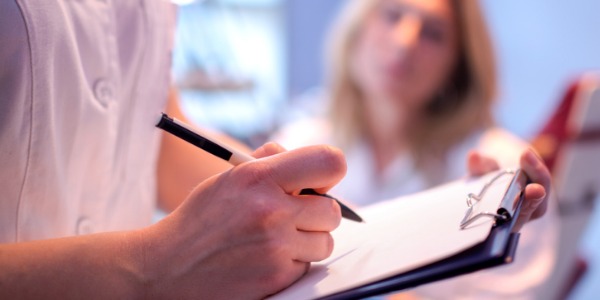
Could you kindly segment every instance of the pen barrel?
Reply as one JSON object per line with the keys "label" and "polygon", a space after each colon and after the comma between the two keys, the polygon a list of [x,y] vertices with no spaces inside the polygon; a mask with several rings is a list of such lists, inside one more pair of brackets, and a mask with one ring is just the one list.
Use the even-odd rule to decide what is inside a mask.
{"label": "pen barrel", "polygon": [[238,151],[235,149],[228,148],[228,150],[232,152],[232,154],[229,160],[228,160],[232,165],[236,166],[242,163],[250,161],[255,160],[255,158],[245,153]]}

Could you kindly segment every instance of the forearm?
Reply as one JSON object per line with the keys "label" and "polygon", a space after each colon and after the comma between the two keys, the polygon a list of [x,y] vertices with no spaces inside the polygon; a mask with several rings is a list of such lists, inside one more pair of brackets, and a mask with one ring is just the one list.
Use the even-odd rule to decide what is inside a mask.
{"label": "forearm", "polygon": [[[176,208],[195,186],[207,178],[231,168],[230,164],[208,153],[203,151],[192,145],[184,141],[167,133],[163,133],[157,173],[158,177],[158,184],[159,206],[164,210],[169,212]],[[172,90],[167,108],[167,113],[171,116],[181,120],[187,123],[190,123],[180,109],[177,93]],[[212,139],[223,141],[228,144],[238,148],[243,151],[250,151],[246,146],[224,135],[215,136],[207,132],[206,136]]]}
{"label": "forearm", "polygon": [[291,194],[304,186],[331,187],[341,180],[346,170],[345,161],[340,151],[329,147],[315,146],[281,153],[240,165],[235,169],[201,182],[178,209],[155,224],[135,231],[107,233],[40,241],[0,245],[0,299],[86,299],[90,298],[113,299],[216,299],[263,298],[281,290],[297,280],[305,273],[310,262],[323,260],[331,254],[333,242],[330,232],[338,226],[341,220],[339,206],[330,198],[308,195],[298,196]]}
{"label": "forearm", "polygon": [[87,299],[93,298],[108,299],[133,299],[142,297],[144,291],[143,284],[147,278],[143,276],[144,266],[143,245],[136,236],[137,232],[111,233],[20,243],[0,245],[0,299],[68,299],[72,298]]}

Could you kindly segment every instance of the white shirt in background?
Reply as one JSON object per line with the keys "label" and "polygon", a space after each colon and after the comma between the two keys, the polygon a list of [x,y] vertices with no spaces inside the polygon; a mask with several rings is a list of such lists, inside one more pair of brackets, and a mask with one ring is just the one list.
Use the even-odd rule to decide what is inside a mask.
{"label": "white shirt in background", "polygon": [[[383,176],[377,176],[372,151],[366,143],[359,142],[343,150],[346,156],[348,168],[345,178],[330,192],[348,203],[363,206],[421,191],[442,183],[457,179],[467,175],[467,152],[474,149],[497,160],[502,168],[518,167],[520,154],[527,148],[527,144],[500,128],[493,128],[483,131],[478,131],[450,150],[446,158],[446,162],[430,172],[435,172],[434,181],[421,170],[416,169],[411,158],[406,155],[400,155],[384,169]],[[515,261],[511,264],[426,285],[413,290],[419,297],[435,299],[536,299],[539,292],[552,270],[555,254],[558,219],[552,204],[543,218],[526,224],[522,230]],[[314,144],[333,144],[331,125],[324,119],[315,118],[297,121],[286,126],[274,136],[273,140],[278,142],[288,149]]]}

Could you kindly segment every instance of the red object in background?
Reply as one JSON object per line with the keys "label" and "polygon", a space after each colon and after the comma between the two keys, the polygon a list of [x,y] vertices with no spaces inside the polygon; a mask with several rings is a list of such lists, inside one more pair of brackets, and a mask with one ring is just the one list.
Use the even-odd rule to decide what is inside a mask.
{"label": "red object in background", "polygon": [[552,173],[558,153],[560,152],[560,146],[565,144],[568,140],[572,139],[573,133],[568,132],[567,122],[581,84],[581,80],[576,80],[569,86],[561,101],[559,106],[538,135],[532,142],[532,145],[539,154],[546,164],[551,173]]}
{"label": "red object in background", "polygon": [[591,100],[592,95],[590,94],[592,90],[597,90],[600,85],[600,78],[599,74],[590,72],[574,80],[567,88],[559,105],[540,132],[531,142],[532,146],[540,155],[546,164],[551,173],[553,173],[557,159],[563,146],[569,143],[576,142],[596,141],[600,140],[600,129],[597,122],[590,128],[582,128],[583,124],[578,124],[577,120],[571,118],[578,118],[578,114],[573,114],[575,110],[581,110],[581,104]]}
{"label": "red object in background", "polygon": [[[579,143],[591,141],[596,143],[600,138],[600,128],[596,127],[592,128],[582,128],[583,125],[576,126],[578,114],[573,111],[581,109],[580,105],[586,101],[590,101],[591,97],[590,90],[597,89],[600,85],[600,77],[598,74],[590,73],[582,76],[573,81],[567,88],[560,103],[537,136],[532,140],[531,144],[545,162],[553,177],[556,177],[557,169],[557,163],[561,157],[561,150],[565,149],[565,146],[571,143]],[[558,299],[567,299],[589,268],[587,260],[581,253],[575,255],[574,260],[568,268],[568,274],[560,289]],[[573,203],[561,203],[559,198],[559,214],[567,218],[578,218],[578,215],[570,215],[571,213],[581,211],[573,208]],[[586,209],[592,209],[586,201],[582,203],[574,203]]]}

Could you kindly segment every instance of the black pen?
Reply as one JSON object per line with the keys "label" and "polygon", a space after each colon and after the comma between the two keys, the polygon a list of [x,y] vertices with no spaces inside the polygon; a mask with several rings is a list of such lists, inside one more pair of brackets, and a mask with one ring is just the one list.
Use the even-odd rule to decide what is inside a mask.
{"label": "black pen", "polygon": [[[225,145],[218,144],[202,136],[198,133],[190,126],[174,118],[170,118],[167,114],[163,113],[159,121],[156,126],[200,148],[209,153],[226,161],[235,166],[244,162],[247,162],[255,159],[255,158],[232,147],[229,147]],[[363,222],[362,218],[348,207],[335,198],[327,194],[321,194],[312,189],[306,189],[301,190],[300,195],[317,195],[327,197],[333,199],[340,205],[341,209],[342,217],[358,222]]]}

